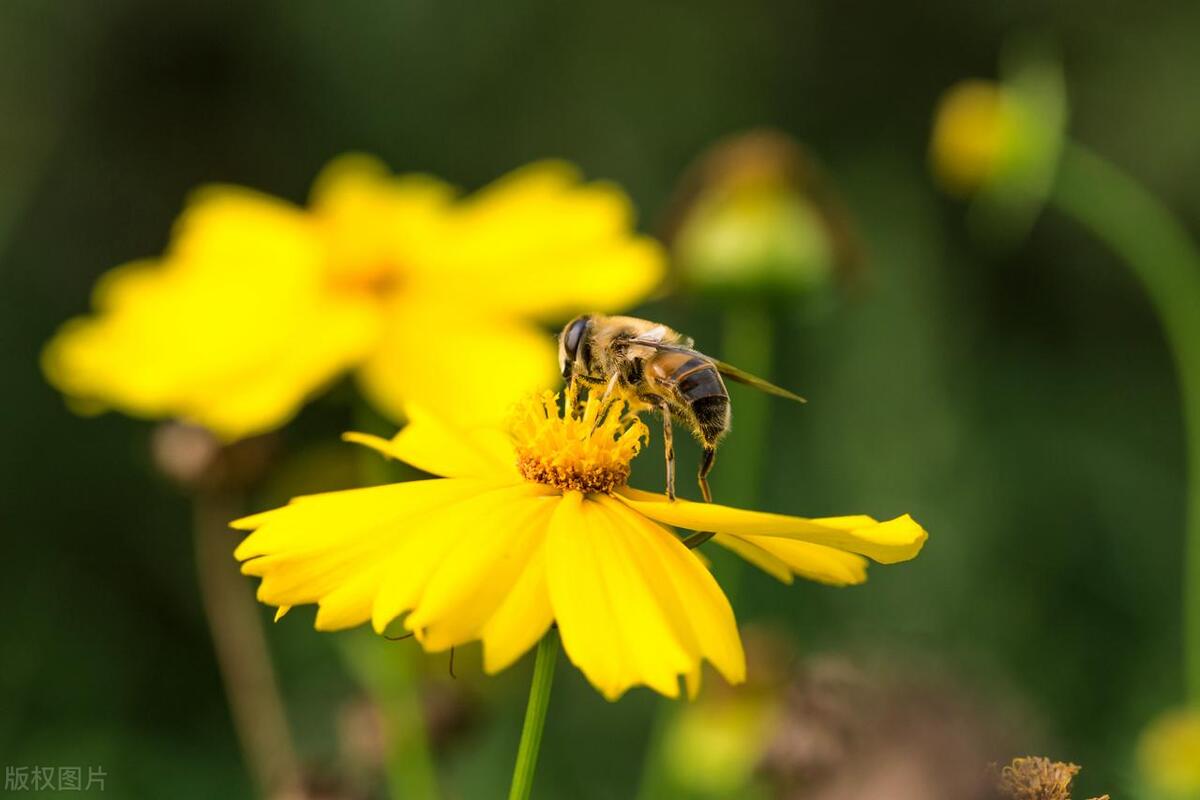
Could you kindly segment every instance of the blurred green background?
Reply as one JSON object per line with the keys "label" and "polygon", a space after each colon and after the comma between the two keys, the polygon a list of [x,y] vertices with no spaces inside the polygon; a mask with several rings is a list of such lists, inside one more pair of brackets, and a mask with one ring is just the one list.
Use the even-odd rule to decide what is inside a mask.
{"label": "blurred green background", "polygon": [[[153,471],[148,453],[149,425],[116,415],[79,419],[40,377],[37,352],[61,321],[86,309],[90,285],[105,268],[160,251],[188,190],[210,181],[237,182],[302,202],[311,179],[329,158],[348,149],[374,152],[400,171],[430,171],[470,189],[536,157],[561,156],[630,190],[647,231],[656,231],[684,168],[717,137],[765,123],[796,136],[816,154],[850,210],[867,256],[865,288],[819,315],[776,309],[773,377],[810,398],[805,408],[772,401],[762,508],[811,515],[913,513],[933,536],[915,563],[875,570],[868,585],[844,591],[743,572],[735,603],[740,621],[779,624],[806,654],[834,652],[939,664],[994,705],[1030,716],[1022,748],[1085,764],[1084,790],[1126,792],[1140,726],[1181,696],[1179,585],[1183,514],[1181,422],[1172,368],[1152,311],[1123,265],[1066,218],[1047,212],[1026,240],[1000,250],[969,237],[962,206],[937,192],[925,166],[930,114],[941,90],[963,76],[992,76],[999,47],[1013,32],[1048,32],[1060,46],[1072,104],[1071,133],[1130,170],[1196,229],[1200,221],[1200,110],[1193,93],[1200,76],[1200,5],[1189,2],[891,2],[604,3],[264,2],[236,4],[6,0],[0,6],[0,464],[3,577],[0,581],[0,764],[103,765],[115,797],[250,797],[195,589],[187,499]],[[660,700],[642,689],[611,705],[561,663],[539,770],[540,797],[631,797]],[[477,647],[460,654],[458,685],[477,698],[477,721],[440,756],[443,783],[451,797],[502,797],[515,751],[531,658],[493,680],[480,675]],[[309,612],[297,612],[268,630],[300,745],[316,772],[336,771],[340,708],[357,693],[326,635],[311,632]],[[347,485],[346,475],[312,475],[313,462],[342,458],[333,434],[354,424],[337,392],[309,407],[284,438],[309,488]],[[641,310],[694,335],[701,347],[720,355],[721,319],[709,306],[677,298]],[[732,501],[739,460],[736,429],[712,479],[717,496]],[[637,482],[655,488],[662,468],[655,453],[640,461]],[[428,657],[429,673],[442,677],[444,660]],[[254,507],[282,499],[268,486]]]}

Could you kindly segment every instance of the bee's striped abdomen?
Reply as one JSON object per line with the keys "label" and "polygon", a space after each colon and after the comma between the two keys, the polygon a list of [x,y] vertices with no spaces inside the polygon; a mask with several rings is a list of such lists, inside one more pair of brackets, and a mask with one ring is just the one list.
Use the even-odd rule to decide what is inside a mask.
{"label": "bee's striped abdomen", "polygon": [[704,359],[693,357],[687,361],[675,375],[679,397],[686,403],[694,416],[703,441],[711,446],[728,430],[730,418],[730,405],[727,390],[715,365]]}

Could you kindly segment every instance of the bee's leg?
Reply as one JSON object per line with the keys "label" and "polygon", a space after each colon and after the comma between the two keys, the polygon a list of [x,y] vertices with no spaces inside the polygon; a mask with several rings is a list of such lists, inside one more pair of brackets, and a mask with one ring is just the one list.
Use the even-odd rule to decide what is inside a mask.
{"label": "bee's leg", "polygon": [[675,454],[673,444],[673,434],[671,413],[667,403],[660,403],[658,408],[663,420],[663,440],[666,465],[666,492],[668,499],[673,502],[676,498],[675,487]]}
{"label": "bee's leg", "polygon": [[712,503],[712,496],[708,481],[708,475],[714,467],[716,451],[715,447],[705,446],[703,452],[702,460],[698,474],[698,480],[702,495],[706,503]]}
{"label": "bee's leg", "polygon": [[601,426],[605,420],[610,409],[609,401],[619,381],[620,377],[618,373],[614,373],[608,381],[603,395],[601,396],[600,405],[593,427],[593,431]]}
{"label": "bee's leg", "polygon": [[620,376],[619,372],[614,372],[607,384],[604,392],[601,398],[601,404],[603,405],[607,403],[615,390],[619,380]]}
{"label": "bee's leg", "polygon": [[[705,445],[703,455],[698,474],[698,481],[705,503],[712,503],[712,497],[707,477],[715,462],[715,447]],[[683,543],[688,549],[693,549],[705,543],[716,534],[712,531],[697,531],[684,538]]]}
{"label": "bee's leg", "polygon": [[[582,387],[591,391],[593,387],[597,386],[605,382],[603,378],[598,377],[579,372],[572,373],[571,380],[572,387]],[[577,415],[581,410],[583,406],[583,393],[580,391],[574,391],[574,406],[570,410],[572,416]]]}
{"label": "bee's leg", "polygon": [[672,416],[668,406],[661,397],[653,394],[639,394],[638,399],[660,413],[663,421],[663,434],[664,452],[666,464],[666,493],[670,501],[676,500],[675,487],[675,454],[673,444]]}

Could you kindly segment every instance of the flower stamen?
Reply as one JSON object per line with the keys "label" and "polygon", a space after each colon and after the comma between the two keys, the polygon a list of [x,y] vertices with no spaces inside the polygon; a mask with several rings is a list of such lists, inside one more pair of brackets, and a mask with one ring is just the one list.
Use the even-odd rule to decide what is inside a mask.
{"label": "flower stamen", "polygon": [[515,409],[509,428],[518,457],[518,469],[527,480],[561,489],[592,493],[607,493],[627,483],[630,475],[630,463],[648,438],[648,430],[622,397],[604,399],[590,392],[581,404],[579,388],[574,383],[561,395],[549,392],[529,398]]}

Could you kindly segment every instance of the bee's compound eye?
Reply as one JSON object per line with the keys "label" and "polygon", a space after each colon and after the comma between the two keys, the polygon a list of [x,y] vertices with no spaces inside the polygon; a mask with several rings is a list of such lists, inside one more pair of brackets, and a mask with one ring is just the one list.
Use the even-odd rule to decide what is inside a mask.
{"label": "bee's compound eye", "polygon": [[574,363],[577,358],[579,349],[590,321],[585,315],[574,320],[565,327],[560,338],[560,368],[564,380],[570,381]]}
{"label": "bee's compound eye", "polygon": [[587,317],[581,317],[570,324],[564,333],[564,349],[567,355],[573,360],[578,350],[579,344],[586,329],[589,321]]}

